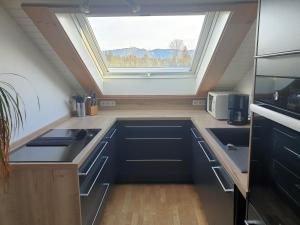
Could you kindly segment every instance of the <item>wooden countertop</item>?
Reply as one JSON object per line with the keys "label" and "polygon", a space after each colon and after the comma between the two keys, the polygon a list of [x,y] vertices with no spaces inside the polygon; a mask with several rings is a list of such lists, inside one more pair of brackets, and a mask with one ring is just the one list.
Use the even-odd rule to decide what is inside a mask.
{"label": "wooden countertop", "polygon": [[171,119],[171,120],[180,119],[192,120],[195,126],[199,131],[218,159],[232,178],[234,182],[245,197],[248,190],[248,173],[241,173],[236,166],[226,154],[218,143],[214,140],[206,129],[207,128],[238,128],[235,126],[228,125],[226,121],[220,121],[215,119],[205,111],[193,110],[121,110],[107,110],[99,112],[96,116],[80,117],[73,117],[55,128],[71,128],[75,129],[100,128],[102,129],[96,136],[74,160],[73,163],[81,165],[86,158],[103,137],[105,134],[117,120],[144,119],[162,119],[166,120]]}

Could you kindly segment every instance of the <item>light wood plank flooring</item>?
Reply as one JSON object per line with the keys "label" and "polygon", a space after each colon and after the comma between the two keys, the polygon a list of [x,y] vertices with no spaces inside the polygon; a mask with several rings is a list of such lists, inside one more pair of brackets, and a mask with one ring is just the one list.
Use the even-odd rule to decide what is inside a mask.
{"label": "light wood plank flooring", "polygon": [[102,218],[99,225],[207,225],[206,219],[200,202],[197,194],[194,189],[193,185],[178,185],[174,184],[158,185],[146,185],[118,185],[114,186],[110,197],[103,211]]}

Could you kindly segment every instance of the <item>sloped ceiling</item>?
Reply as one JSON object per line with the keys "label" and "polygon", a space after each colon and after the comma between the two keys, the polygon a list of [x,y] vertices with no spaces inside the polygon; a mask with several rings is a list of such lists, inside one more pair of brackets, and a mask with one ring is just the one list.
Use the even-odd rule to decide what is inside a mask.
{"label": "sloped ceiling", "polygon": [[32,21],[23,10],[21,7],[21,3],[24,1],[16,0],[1,0],[0,2],[3,6],[10,14],[30,38],[40,49],[45,55],[48,59],[63,77],[73,90],[78,93],[82,93],[83,91],[82,87],[69,70],[61,60],[60,58],[45,39],[43,36],[33,23]]}
{"label": "sloped ceiling", "polygon": [[[72,74],[39,31],[28,16],[26,15],[21,7],[21,3],[30,3],[53,4],[77,4],[85,0],[13,0],[0,0],[3,5],[21,27],[40,48],[49,59],[57,68],[74,90],[82,92],[82,88]],[[218,88],[231,88],[230,84],[238,82],[246,72],[249,67],[246,62],[247,61],[246,56],[248,54],[243,52],[248,52],[251,47],[249,44],[255,30],[253,27],[245,39],[245,46],[242,45],[238,51],[242,52],[235,55],[237,59],[233,59],[219,83]],[[135,2],[142,5],[142,4],[149,5],[150,3],[157,6],[162,5],[178,6],[179,8],[184,2],[184,5],[192,5],[222,3],[239,3],[243,2],[247,3],[252,2],[258,2],[255,0],[252,1],[244,0],[173,0],[136,0]],[[109,5],[113,6],[118,5],[128,5],[127,0],[90,0],[90,4],[101,5]],[[238,54],[244,54],[244,61],[240,60]],[[235,69],[237,63],[239,66],[239,70]]]}
{"label": "sloped ceiling", "polygon": [[248,33],[238,49],[235,55],[226,69],[224,75],[223,75],[215,89],[218,90],[232,90],[248,73],[253,68],[254,64],[255,37],[256,31],[256,21],[254,21]]}

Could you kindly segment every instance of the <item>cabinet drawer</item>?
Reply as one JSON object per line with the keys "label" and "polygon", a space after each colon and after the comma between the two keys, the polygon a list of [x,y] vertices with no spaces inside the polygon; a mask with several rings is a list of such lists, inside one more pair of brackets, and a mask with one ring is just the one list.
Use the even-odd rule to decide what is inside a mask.
{"label": "cabinet drawer", "polygon": [[169,159],[171,160],[131,160],[123,161],[120,166],[119,182],[124,183],[186,183],[191,183],[191,176],[187,169],[187,166],[185,162],[181,160],[175,160]]}
{"label": "cabinet drawer", "polygon": [[299,133],[288,128],[281,126],[277,126],[273,127],[273,150],[272,152],[273,156],[271,156],[294,173],[300,176],[300,137]]}
{"label": "cabinet drawer", "polygon": [[110,158],[107,156],[103,156],[97,160],[94,167],[93,167],[88,176],[81,176],[79,177],[80,187],[80,196],[88,196],[95,186],[97,181],[100,179],[102,179],[104,183],[104,181],[106,168],[109,166],[110,162]]}
{"label": "cabinet drawer", "polygon": [[120,128],[125,138],[183,138],[184,131],[184,127],[187,126],[187,121],[127,121],[124,122],[120,122]]}
{"label": "cabinet drawer", "polygon": [[128,159],[164,159],[168,158],[183,159],[185,155],[184,148],[184,143],[182,139],[145,139],[128,139],[124,140],[121,154],[121,158]]}
{"label": "cabinet drawer", "polygon": [[190,128],[190,131],[193,139],[198,140],[203,140],[203,138],[200,134],[198,130],[194,127]]}
{"label": "cabinet drawer", "polygon": [[105,138],[108,140],[110,140],[116,137],[118,132],[117,126],[116,125],[114,126],[106,133]]}
{"label": "cabinet drawer", "polygon": [[97,166],[97,164],[96,163],[99,158],[108,154],[107,149],[108,151],[108,142],[104,141],[106,142],[100,142],[80,167],[78,173],[78,175],[83,176],[88,176],[95,166]]}
{"label": "cabinet drawer", "polygon": [[81,197],[81,207],[82,225],[92,225],[99,224],[96,222],[99,217],[99,216],[104,204],[110,188],[110,184],[106,183],[103,183],[100,178],[96,182],[95,186],[92,191],[88,196]]}
{"label": "cabinet drawer", "polygon": [[[276,142],[278,141],[280,144],[292,149],[298,154],[300,154],[300,134],[297,132],[285,127],[281,126],[277,126],[273,128],[273,132],[274,138],[272,139]],[[278,143],[274,143],[275,146]]]}
{"label": "cabinet drawer", "polygon": [[282,194],[286,196],[286,200],[287,198],[291,203],[292,204],[299,207],[300,203],[300,177],[298,176],[286,167],[274,159],[272,165],[273,174],[273,178],[276,184],[276,185]]}
{"label": "cabinet drawer", "polygon": [[279,143],[274,148],[274,159],[275,159],[286,167],[291,171],[296,174],[300,177],[300,154],[296,153],[296,152],[294,149],[286,147],[286,146]]}
{"label": "cabinet drawer", "polygon": [[217,161],[215,156],[213,152],[211,151],[209,147],[206,143],[207,142],[202,141],[198,141],[198,144],[200,148],[198,149],[201,150],[203,155],[205,155],[205,159],[206,158],[208,162],[213,163],[211,162],[215,162]]}
{"label": "cabinet drawer", "polygon": [[300,135],[296,132],[287,128],[279,126],[273,128],[273,150],[272,152],[273,156],[272,157],[279,162],[284,166],[294,173],[298,175],[300,178]]}

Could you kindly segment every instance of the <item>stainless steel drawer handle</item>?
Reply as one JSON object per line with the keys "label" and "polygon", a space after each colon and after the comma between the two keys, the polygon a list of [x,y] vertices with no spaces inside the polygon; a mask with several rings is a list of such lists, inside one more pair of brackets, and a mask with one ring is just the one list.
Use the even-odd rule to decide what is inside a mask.
{"label": "stainless steel drawer handle", "polygon": [[194,128],[189,129],[191,130],[191,132],[193,135],[195,139],[199,139],[200,137],[197,136],[194,131]]}
{"label": "stainless steel drawer handle", "polygon": [[216,162],[216,160],[209,157],[209,156],[205,150],[201,143],[205,142],[203,141],[198,141],[198,143],[200,146],[200,147],[205,155],[209,162]]}
{"label": "stainless steel drawer handle", "polygon": [[91,225],[94,225],[99,213],[101,209],[107,194],[110,187],[110,184],[108,183],[104,183],[101,185],[106,186],[105,192],[104,193],[102,197],[98,207],[96,213],[92,222]]}
{"label": "stainless steel drawer handle", "polygon": [[285,146],[283,148],[287,151],[294,155],[299,159],[300,159],[300,154],[297,153],[291,149]]}
{"label": "stainless steel drawer handle", "polygon": [[125,140],[181,140],[184,138],[178,137],[163,138],[146,137],[144,138],[125,138]]}
{"label": "stainless steel drawer handle", "polygon": [[154,125],[151,126],[150,124],[149,126],[145,125],[142,125],[138,126],[140,125],[134,126],[127,125],[123,127],[128,128],[182,128],[182,127],[181,125],[177,125],[171,126],[173,125],[167,126],[169,125],[164,126],[156,125],[158,126]]}
{"label": "stainless steel drawer handle", "polygon": [[244,220],[245,225],[262,225],[264,224],[260,221],[256,220]]}
{"label": "stainless steel drawer handle", "polygon": [[105,158],[105,160],[100,169],[91,185],[88,190],[88,191],[84,193],[80,193],[81,198],[82,197],[86,197],[89,196],[89,195],[93,188],[98,178],[102,172],[109,158],[108,156],[104,156],[101,158]]}
{"label": "stainless steel drawer handle", "polygon": [[88,175],[88,174],[98,159],[100,155],[101,155],[103,151],[106,147],[108,143],[107,140],[104,145],[97,155],[94,159],[90,166],[89,167],[86,171],[79,171],[78,174],[80,176],[84,176]]}
{"label": "stainless steel drawer handle", "polygon": [[112,139],[115,134],[117,130],[118,129],[114,129],[114,130],[111,135],[107,137],[108,139]]}
{"label": "stainless steel drawer handle", "polygon": [[276,132],[280,133],[290,138],[298,140],[297,139],[297,137],[291,135],[286,133],[287,132],[282,131],[277,128],[273,128]]}
{"label": "stainless steel drawer handle", "polygon": [[181,162],[184,160],[178,159],[137,159],[133,160],[126,160],[126,162]]}
{"label": "stainless steel drawer handle", "polygon": [[212,169],[219,182],[221,186],[225,193],[226,192],[232,192],[235,190],[232,188],[226,188],[224,184],[222,182],[219,176],[218,177],[218,173],[215,171],[221,168],[220,166],[215,166],[217,167],[212,167]]}

